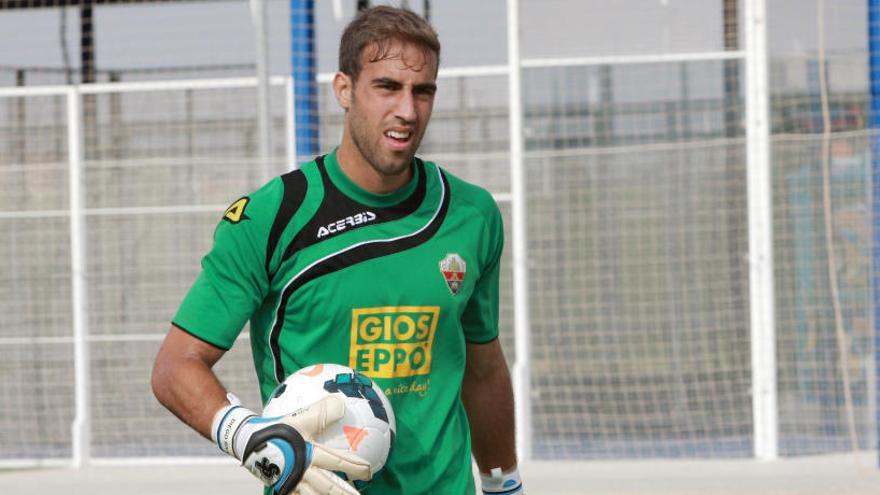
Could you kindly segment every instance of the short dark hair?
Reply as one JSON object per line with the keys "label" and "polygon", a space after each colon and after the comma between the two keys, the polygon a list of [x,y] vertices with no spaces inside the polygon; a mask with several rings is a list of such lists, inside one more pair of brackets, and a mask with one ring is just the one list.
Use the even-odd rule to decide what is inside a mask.
{"label": "short dark hair", "polygon": [[394,42],[403,42],[415,44],[422,49],[427,60],[430,54],[435,55],[437,64],[435,70],[439,68],[440,54],[440,43],[436,32],[427,21],[408,9],[385,6],[376,6],[360,12],[348,25],[342,35],[339,53],[339,70],[356,81],[362,67],[362,52],[373,44],[377,47],[376,52],[369,62],[375,62],[385,59]]}

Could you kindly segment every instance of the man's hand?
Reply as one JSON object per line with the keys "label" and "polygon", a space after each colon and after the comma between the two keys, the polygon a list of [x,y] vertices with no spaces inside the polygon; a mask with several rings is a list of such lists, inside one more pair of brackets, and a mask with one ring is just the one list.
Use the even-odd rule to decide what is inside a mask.
{"label": "man's hand", "polygon": [[341,397],[329,396],[294,414],[273,418],[263,418],[237,405],[227,406],[216,414],[212,435],[220,448],[241,461],[243,466],[278,495],[287,495],[293,493],[301,495],[357,495],[358,491],[330,471],[344,472],[351,479],[370,479],[370,464],[356,455],[325,447],[312,440],[328,426],[344,416],[345,403]]}

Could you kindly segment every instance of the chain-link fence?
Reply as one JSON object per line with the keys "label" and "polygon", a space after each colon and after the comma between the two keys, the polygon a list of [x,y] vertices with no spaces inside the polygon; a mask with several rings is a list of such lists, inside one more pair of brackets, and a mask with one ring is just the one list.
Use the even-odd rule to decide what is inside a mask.
{"label": "chain-link fence", "polygon": [[[748,150],[746,23],[742,2],[636,2],[626,7],[559,0],[521,3],[521,26],[525,197],[512,197],[507,64],[443,68],[432,121],[420,154],[496,195],[511,239],[513,201],[526,204],[530,379],[528,385],[532,454],[537,459],[664,457],[746,457],[755,455],[754,358],[750,289]],[[72,279],[81,276],[85,289],[92,456],[103,458],[213,455],[215,449],[159,407],[149,390],[149,368],[172,313],[198,272],[198,260],[209,248],[213,227],[228,203],[260,185],[259,132],[255,79],[216,79],[0,90],[0,174],[4,197],[0,217],[9,261],[0,270],[7,296],[0,303],[0,369],[7,378],[0,387],[0,461],[69,459],[76,396]],[[768,5],[769,100],[775,321],[776,444],[781,455],[872,449],[876,446],[875,326],[871,296],[872,133],[868,125],[867,12],[864,3],[846,0],[798,18],[790,1]],[[289,80],[276,79],[271,87],[271,168],[274,174],[290,168],[292,122]],[[323,72],[317,85],[318,149],[329,152],[341,136],[342,116]],[[220,362],[223,383],[257,404],[255,381],[245,341]],[[502,275],[502,340],[509,360],[514,363],[513,257],[508,243]],[[71,157],[70,135],[81,135],[81,161]],[[70,189],[70,170],[82,171],[81,190]],[[72,98],[82,107],[81,119],[67,115]],[[438,24],[453,26],[440,6],[434,6]],[[479,6],[503,17],[503,2]],[[82,196],[82,210],[71,205],[71,192]],[[80,232],[70,229],[74,215],[84,221]],[[825,46],[816,37],[820,24],[825,31]],[[85,249],[83,258],[72,254],[74,244]]]}

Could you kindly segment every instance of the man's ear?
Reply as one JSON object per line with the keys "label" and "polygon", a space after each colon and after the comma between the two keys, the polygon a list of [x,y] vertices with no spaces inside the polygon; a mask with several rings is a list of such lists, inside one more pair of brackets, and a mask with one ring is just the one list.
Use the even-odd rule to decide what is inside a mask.
{"label": "man's ear", "polygon": [[334,77],[332,83],[336,98],[340,106],[345,110],[349,110],[351,104],[353,88],[353,82],[350,76],[341,72],[337,72]]}

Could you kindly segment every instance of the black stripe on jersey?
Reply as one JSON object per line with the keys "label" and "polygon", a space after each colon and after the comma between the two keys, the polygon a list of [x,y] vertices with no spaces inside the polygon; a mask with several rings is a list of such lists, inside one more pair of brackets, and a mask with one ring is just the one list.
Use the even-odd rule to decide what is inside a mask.
{"label": "black stripe on jersey", "polygon": [[418,181],[414,192],[397,204],[387,207],[378,208],[365,205],[350,198],[337,188],[330,179],[324,163],[324,155],[315,159],[321,175],[324,188],[324,195],[320,206],[315,214],[309,221],[296,235],[291,243],[287,246],[281,260],[282,263],[301,250],[337,235],[363,227],[397,220],[414,213],[424,199],[426,192],[426,177],[424,163],[416,157],[414,166],[417,167]]}
{"label": "black stripe on jersey", "polygon": [[431,239],[442,225],[448,210],[450,199],[449,183],[441,170],[438,166],[437,171],[442,183],[442,200],[432,219],[424,226],[411,234],[390,239],[380,239],[356,244],[319,260],[296,274],[288,283],[282,292],[269,338],[269,343],[274,363],[276,378],[280,384],[286,376],[281,359],[279,339],[284,320],[286,306],[293,293],[310,281],[368,260],[401,252],[420,245]]}
{"label": "black stripe on jersey", "polygon": [[266,249],[265,269],[271,280],[274,273],[270,268],[270,264],[278,243],[283,232],[298,209],[304,200],[307,188],[307,180],[304,173],[300,170],[295,170],[281,176],[282,183],[284,188],[282,200],[270,231]]}
{"label": "black stripe on jersey", "polygon": [[498,340],[499,337],[497,335],[491,339],[484,341],[471,340],[466,338],[466,342],[471,344],[480,345],[488,344]]}
{"label": "black stripe on jersey", "polygon": [[227,351],[231,350],[231,347],[226,347],[210,341],[203,337],[177,323],[172,320],[172,325],[187,334],[211,346],[223,351]]}

